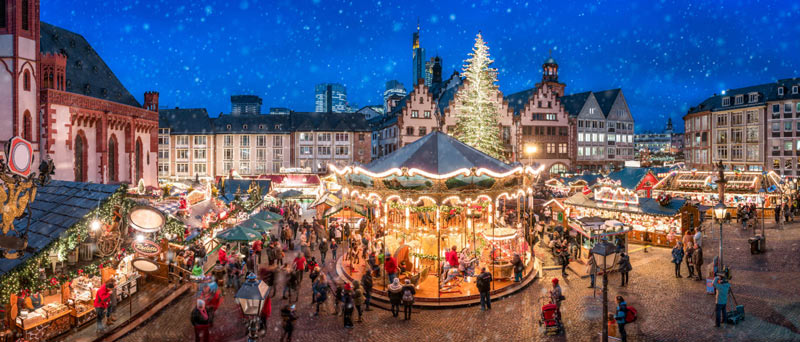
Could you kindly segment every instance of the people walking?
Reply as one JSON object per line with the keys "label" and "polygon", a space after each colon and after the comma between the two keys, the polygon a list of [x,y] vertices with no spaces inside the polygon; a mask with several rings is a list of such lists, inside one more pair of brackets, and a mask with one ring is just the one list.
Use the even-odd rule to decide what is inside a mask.
{"label": "people walking", "polygon": [[632,266],[630,262],[630,257],[624,252],[620,254],[619,270],[621,277],[621,286],[626,286],[629,280],[629,273],[632,269]]}
{"label": "people walking", "polygon": [[672,250],[671,254],[672,256],[672,261],[675,265],[675,278],[681,278],[680,272],[680,268],[684,253],[682,245],[680,241],[678,241]]}
{"label": "people walking", "polygon": [[350,284],[346,282],[342,296],[343,323],[345,328],[353,328],[353,322],[352,317],[354,310],[354,304],[352,288]]}
{"label": "people walking", "polygon": [[198,299],[196,306],[191,313],[190,320],[194,328],[195,342],[209,342],[209,331],[210,317],[205,307],[205,303],[202,299]]}
{"label": "people walking", "polygon": [[414,302],[415,289],[413,284],[411,284],[410,279],[406,279],[402,289],[402,301],[404,308],[404,320],[410,320],[411,316],[412,306]]}
{"label": "people walking", "polygon": [[549,293],[552,304],[556,304],[560,315],[560,307],[561,303],[565,298],[563,295],[562,288],[560,287],[558,278],[553,278],[551,281],[552,287]]}
{"label": "people walking", "polygon": [[357,322],[362,322],[363,311],[363,307],[365,300],[364,292],[359,281],[357,280],[353,282],[353,288],[352,293],[353,303],[358,314]]}
{"label": "people walking", "polygon": [[96,333],[105,333],[105,327],[103,323],[105,316],[106,310],[110,304],[111,296],[111,292],[114,285],[113,281],[109,280],[107,283],[100,287],[95,296],[94,305],[97,317],[96,320]]}
{"label": "people walking", "polygon": [[589,273],[590,279],[590,284],[587,288],[593,288],[595,287],[596,279],[596,275],[597,269],[595,261],[593,257],[590,257],[588,261],[586,272]]}
{"label": "people walking", "polygon": [[330,292],[330,288],[328,284],[326,275],[323,273],[319,275],[314,284],[314,289],[313,294],[315,297],[313,302],[316,304],[316,311],[314,315],[317,316],[319,315],[320,307],[324,305],[328,297],[328,293]]}
{"label": "people walking", "polygon": [[364,272],[361,279],[361,284],[363,288],[364,297],[365,311],[371,311],[370,306],[371,299],[372,295],[371,296],[371,291],[373,287],[373,280],[371,272]]}
{"label": "people walking", "polygon": [[323,238],[321,242],[319,244],[319,250],[321,258],[321,262],[320,262],[323,266],[325,263],[326,257],[328,250],[328,245],[327,240]]}
{"label": "people walking", "polygon": [[522,279],[523,269],[524,271],[524,265],[520,256],[519,253],[514,253],[511,263],[513,267],[514,277],[514,281],[519,283]]}
{"label": "people walking", "polygon": [[489,310],[491,309],[491,300],[490,296],[491,284],[493,278],[492,274],[487,271],[485,267],[481,267],[481,272],[476,279],[476,286],[479,292],[480,296],[480,306],[482,311]]}
{"label": "people walking", "polygon": [[687,278],[693,278],[694,276],[694,259],[693,257],[694,249],[691,242],[689,242],[685,245],[684,252],[684,257],[688,272],[689,272]]}
{"label": "people walking", "polygon": [[570,261],[569,260],[569,254],[566,249],[565,247],[562,247],[560,254],[560,259],[562,275],[565,279],[568,276],[566,272],[566,268],[568,267]]}
{"label": "people walking", "polygon": [[625,330],[627,311],[627,304],[622,296],[617,296],[616,299],[617,305],[616,312],[615,316],[619,334],[622,342],[627,342],[627,335]]}
{"label": "people walking", "polygon": [[291,342],[293,333],[295,326],[295,322],[297,318],[294,305],[285,305],[281,311],[282,322],[283,332],[280,341],[283,342]]}
{"label": "people walking", "polygon": [[332,255],[332,260],[335,264],[337,261],[337,256],[338,244],[337,240],[331,240],[330,242],[330,246],[329,248]]}
{"label": "people walking", "polygon": [[399,314],[402,297],[402,291],[403,287],[401,286],[398,278],[395,278],[388,288],[388,294],[391,306],[391,310],[392,316],[396,318]]}

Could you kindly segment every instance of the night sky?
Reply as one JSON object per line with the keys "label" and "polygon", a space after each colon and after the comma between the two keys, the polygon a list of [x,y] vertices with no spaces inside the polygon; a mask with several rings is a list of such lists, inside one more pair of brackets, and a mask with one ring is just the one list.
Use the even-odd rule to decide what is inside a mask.
{"label": "night sky", "polygon": [[237,0],[203,1],[150,1],[42,0],[40,19],[84,35],[133,95],[142,102],[143,91],[159,90],[161,107],[206,107],[212,115],[230,111],[229,95],[253,93],[264,98],[264,113],[271,107],[287,107],[300,112],[314,109],[314,84],[333,81],[346,84],[349,101],[360,106],[381,103],[385,81],[395,78],[411,88],[411,36],[420,18],[422,43],[428,58],[437,54],[444,59],[444,77],[461,68],[479,30],[483,34],[499,72],[499,89],[508,94],[532,87],[541,77],[540,68],[550,49],[560,66],[560,80],[567,84],[566,93],[622,87],[636,122],[636,132],[661,129],[668,116],[677,122],[678,131],[687,108],[722,90],[800,76],[800,1],[545,1],[475,1],[470,5],[454,1],[415,2],[409,1],[361,1],[301,0],[279,1]]}

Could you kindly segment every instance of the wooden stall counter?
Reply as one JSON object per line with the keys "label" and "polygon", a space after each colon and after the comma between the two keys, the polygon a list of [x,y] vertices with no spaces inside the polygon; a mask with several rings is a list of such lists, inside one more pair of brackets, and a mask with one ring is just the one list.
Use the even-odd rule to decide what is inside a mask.
{"label": "wooden stall counter", "polygon": [[651,246],[666,247],[673,247],[675,243],[671,243],[668,238],[668,234],[660,231],[656,232],[648,232],[647,235],[648,239],[645,239],[645,231],[637,230],[633,230],[628,233],[628,242],[631,243],[642,244],[646,244]]}
{"label": "wooden stall counter", "polygon": [[64,310],[47,318],[27,325],[25,320],[17,320],[15,326],[22,336],[22,338],[29,342],[44,342],[69,331],[72,327],[70,314],[72,310]]}

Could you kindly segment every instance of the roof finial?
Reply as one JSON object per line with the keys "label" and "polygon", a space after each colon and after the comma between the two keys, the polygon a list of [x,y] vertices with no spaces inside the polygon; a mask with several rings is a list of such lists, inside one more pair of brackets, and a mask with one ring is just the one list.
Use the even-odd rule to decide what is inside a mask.
{"label": "roof finial", "polygon": [[417,32],[421,31],[420,30],[420,21],[418,16],[417,21]]}

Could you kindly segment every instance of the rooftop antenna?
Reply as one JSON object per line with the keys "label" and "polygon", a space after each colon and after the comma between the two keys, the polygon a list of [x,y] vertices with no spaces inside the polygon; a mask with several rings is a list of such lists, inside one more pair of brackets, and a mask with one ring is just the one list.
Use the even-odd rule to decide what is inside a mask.
{"label": "rooftop antenna", "polygon": [[420,30],[420,21],[418,16],[417,21],[417,32],[421,31]]}

